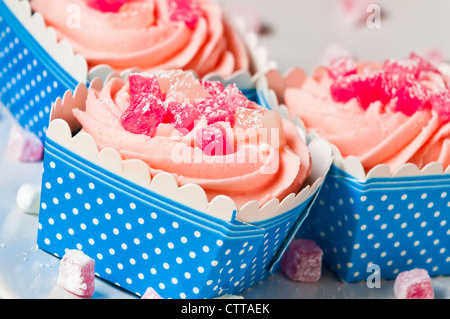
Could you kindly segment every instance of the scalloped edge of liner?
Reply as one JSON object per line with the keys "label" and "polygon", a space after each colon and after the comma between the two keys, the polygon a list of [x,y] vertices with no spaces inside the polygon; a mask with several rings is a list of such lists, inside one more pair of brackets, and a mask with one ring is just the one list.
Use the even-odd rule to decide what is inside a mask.
{"label": "scalloped edge of liner", "polygon": [[[88,90],[85,84],[80,83],[73,93],[68,89],[62,98],[58,97],[51,108],[50,123],[47,132],[47,137],[76,154],[104,168],[137,184],[199,211],[227,221],[231,221],[235,211],[237,220],[249,223],[260,222],[280,215],[296,207],[312,196],[321,186],[331,164],[333,156],[330,144],[320,137],[308,137],[303,131],[303,135],[308,141],[308,147],[314,158],[323,160],[317,173],[306,180],[302,189],[296,194],[292,193],[285,197],[281,202],[277,199],[272,199],[261,207],[256,200],[249,201],[239,209],[235,203],[230,197],[223,195],[216,196],[209,203],[205,192],[198,184],[178,185],[174,177],[168,173],[160,173],[152,177],[146,163],[140,160],[122,160],[118,151],[112,148],[105,148],[100,152],[94,140],[88,133],[79,133],[72,137],[72,132],[80,128],[80,125],[71,112],[76,107],[83,109]],[[249,73],[227,78],[223,83],[230,83],[235,80],[247,87],[253,85],[262,90],[269,90],[265,81],[261,81],[256,77],[252,77]],[[94,78],[90,84],[91,88],[102,89],[104,81],[99,78]],[[117,73],[112,73],[105,77],[105,82],[112,77],[124,77]],[[303,127],[298,127],[300,133]]]}
{"label": "scalloped edge of liner", "polygon": [[[54,28],[46,25],[42,15],[38,12],[32,13],[31,7],[28,0],[3,0],[7,6],[28,32],[60,66],[64,68],[73,78],[79,82],[86,82],[89,78],[93,78],[99,75],[109,74],[112,70],[108,65],[102,64],[92,68],[89,71],[87,62],[83,55],[74,53],[73,49],[68,40],[58,41]],[[270,59],[267,47],[260,45],[258,36],[255,32],[248,30],[244,19],[241,18],[229,17],[229,21],[241,37],[248,50],[254,68],[255,74],[263,73],[273,68],[277,68],[277,63]],[[216,73],[211,73],[210,76],[215,77]],[[128,70],[121,73],[129,72]],[[241,73],[239,71],[234,73]]]}
{"label": "scalloped edge of liner", "polygon": [[[373,178],[385,178],[408,177],[442,175],[450,175],[450,164],[445,170],[441,163],[437,162],[430,162],[421,169],[416,165],[412,163],[406,163],[393,172],[387,164],[380,164],[374,167],[366,173],[360,160],[354,156],[343,157],[340,151],[335,145],[330,143],[333,154],[333,164],[337,167],[350,175],[360,182],[365,182]],[[277,96],[273,90],[269,90],[264,93],[267,102],[271,105],[286,117],[289,117],[290,112],[287,106],[283,104],[279,104]],[[442,72],[446,72],[450,77],[450,64],[442,64],[438,66]],[[293,117],[298,125],[306,132],[306,127],[301,119],[297,116]],[[315,138],[321,138],[316,132],[310,132],[308,136]],[[268,82],[265,74],[260,77]],[[283,77],[290,72],[289,71],[282,75]]]}
{"label": "scalloped edge of liner", "polygon": [[28,0],[3,0],[6,5],[20,22],[27,31],[58,64],[70,74],[73,78],[79,82],[85,82],[87,78],[88,66],[85,58],[79,54],[75,54],[70,43],[66,40],[57,41],[57,37],[54,28],[45,25],[43,17],[40,13],[32,13],[31,7]]}

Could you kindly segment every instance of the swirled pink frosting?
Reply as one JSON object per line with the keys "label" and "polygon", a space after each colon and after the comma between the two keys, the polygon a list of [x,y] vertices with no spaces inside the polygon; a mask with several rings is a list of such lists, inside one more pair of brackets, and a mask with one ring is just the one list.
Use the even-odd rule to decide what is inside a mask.
{"label": "swirled pink frosting", "polygon": [[[227,137],[233,145],[233,151],[224,155],[206,155],[195,142],[196,133],[205,123],[203,119],[199,120],[190,132],[181,133],[170,124],[160,123],[154,136],[132,133],[121,126],[121,117],[130,106],[130,82],[119,78],[111,78],[101,90],[89,89],[85,111],[74,109],[74,115],[82,125],[82,131],[92,135],[100,150],[110,146],[118,150],[124,159],[139,159],[148,164],[152,176],[163,171],[172,174],[180,185],[194,183],[201,186],[205,191],[209,200],[218,195],[226,195],[233,199],[238,207],[254,199],[261,205],[274,198],[283,199],[288,195],[299,191],[304,181],[311,171],[311,162],[309,150],[299,134],[298,129],[292,122],[282,119],[276,112],[265,109],[253,102],[252,111],[262,112],[263,116],[259,124],[251,124],[259,121],[255,118],[246,117],[245,113],[236,114],[234,122],[220,122],[227,130]],[[246,123],[246,135],[238,135],[237,122]],[[163,94],[174,96],[180,101],[182,94],[176,94],[169,89]],[[270,137],[265,139],[267,131]],[[202,96],[209,93],[202,92]],[[186,101],[193,97],[186,97]]]}
{"label": "swirled pink frosting", "polygon": [[[314,131],[334,144],[340,151],[343,157],[354,156],[358,158],[367,171],[379,164],[388,164],[393,172],[405,163],[414,163],[420,168],[431,162],[440,162],[445,169],[450,163],[450,124],[448,120],[450,101],[445,102],[440,110],[430,106],[429,97],[440,92],[448,95],[448,78],[437,71],[420,71],[415,79],[424,91],[423,104],[416,108],[411,103],[406,102],[402,105],[403,109],[399,111],[398,97],[382,95],[367,102],[367,95],[356,98],[351,98],[347,101],[336,101],[332,94],[333,85],[337,80],[328,67],[319,66],[310,77],[306,78],[300,88],[286,88],[284,96],[285,102],[292,113],[300,117],[309,131]],[[387,64],[379,63],[358,63],[353,71],[356,76],[363,74],[372,74],[385,68]],[[393,78],[397,79],[401,78],[401,72],[397,70]],[[393,92],[400,92],[403,86],[394,86]],[[403,67],[413,65],[405,62],[398,64]]]}
{"label": "swirled pink frosting", "polygon": [[238,70],[248,70],[250,66],[249,56],[246,48],[238,33],[227,24],[220,6],[208,0],[198,0],[202,14],[192,29],[182,21],[172,21],[168,15],[167,0],[131,0],[124,4],[118,12],[102,12],[88,6],[85,0],[29,0],[33,10],[42,14],[47,25],[55,29],[58,39],[65,39],[70,42],[75,52],[84,56],[90,67],[101,64],[107,64],[117,71],[136,67],[149,72],[159,69],[173,69],[178,68],[193,70],[201,76],[215,71],[224,77]]}

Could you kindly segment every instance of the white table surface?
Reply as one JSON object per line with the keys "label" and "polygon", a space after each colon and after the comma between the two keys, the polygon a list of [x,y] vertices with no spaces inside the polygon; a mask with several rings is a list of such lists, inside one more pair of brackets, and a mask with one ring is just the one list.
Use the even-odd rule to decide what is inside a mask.
{"label": "white table surface", "polygon": [[[260,36],[260,43],[268,48],[271,58],[276,61],[282,73],[293,67],[302,67],[309,72],[319,62],[326,48],[330,45],[336,43],[347,48],[361,59],[382,60],[391,56],[405,57],[412,51],[422,53],[432,49],[441,49],[445,55],[450,51],[450,41],[444,41],[450,29],[450,20],[446,17],[450,12],[450,2],[446,0],[392,0],[378,1],[382,12],[381,28],[373,29],[363,26],[355,28],[344,23],[336,8],[337,0],[279,0],[275,1],[259,0],[221,0],[225,5],[244,4],[254,7],[270,31]],[[0,115],[0,298],[40,299],[53,298],[77,298],[57,286],[59,259],[38,249],[36,243],[38,216],[25,214],[18,209],[15,202],[17,191],[22,184],[31,183],[40,184],[42,163],[21,163],[9,155],[6,148],[10,128],[13,122],[12,117],[1,108]],[[271,299],[318,298],[336,299],[353,298],[393,299],[393,281],[381,281],[380,288],[369,288],[365,282],[349,284],[341,282],[331,271],[324,267],[321,279],[316,283],[301,283],[290,281],[282,273],[278,273],[259,285],[246,291],[243,295],[245,299],[256,299],[267,298]],[[136,298],[136,296],[120,289],[100,279],[96,279],[96,290],[93,298],[116,299]],[[432,278],[436,298],[450,299],[450,277]]]}

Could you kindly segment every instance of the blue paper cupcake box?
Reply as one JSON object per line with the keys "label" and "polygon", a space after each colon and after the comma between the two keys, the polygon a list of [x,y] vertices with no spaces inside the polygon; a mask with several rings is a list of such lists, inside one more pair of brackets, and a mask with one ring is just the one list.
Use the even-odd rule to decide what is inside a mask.
{"label": "blue paper cupcake box", "polygon": [[[64,140],[72,141],[72,129],[65,120],[56,117],[58,107],[71,110],[75,103],[59,99],[55,104],[51,123],[45,142],[44,169],[42,180],[41,207],[39,217],[38,244],[39,248],[61,258],[68,249],[79,249],[96,261],[95,271],[98,276],[138,295],[143,295],[147,288],[152,287],[164,298],[212,298],[225,294],[238,294],[269,277],[279,269],[281,256],[306,217],[328,168],[312,175],[319,176],[296,197],[290,196],[286,211],[266,219],[253,222],[239,221],[239,213],[235,207],[225,218],[196,210],[174,199],[139,184],[118,173],[102,167],[92,157],[88,159],[72,149]],[[244,92],[255,99],[262,95],[246,86]],[[230,203],[226,200],[216,203],[219,211]],[[331,152],[330,148],[328,169],[331,162]],[[85,94],[85,90],[79,89],[80,94]],[[324,154],[328,154],[325,143]]]}
{"label": "blue paper cupcake box", "polygon": [[[414,174],[404,173],[394,177],[384,173],[364,179],[354,177],[362,174],[349,173],[337,156],[325,180],[317,199],[297,237],[314,239],[324,251],[324,262],[345,282],[365,281],[372,275],[382,279],[395,279],[400,272],[418,268],[426,269],[431,276],[450,275],[450,174],[438,169],[425,173],[413,168]],[[404,167],[412,169],[412,164]],[[362,165],[357,170],[361,171]]]}
{"label": "blue paper cupcake box", "polygon": [[[44,142],[52,102],[68,90],[74,90],[79,82],[86,82],[87,70],[86,62],[79,56],[74,56],[67,47],[67,43],[57,44],[49,39],[51,31],[46,28],[37,16],[31,19],[31,11],[28,1],[4,0],[0,2],[0,79],[3,84],[0,93],[0,101],[11,113],[22,127],[32,132]],[[65,63],[58,63],[51,54],[61,54],[66,52]],[[34,37],[25,25],[35,28],[34,32],[40,36]]]}

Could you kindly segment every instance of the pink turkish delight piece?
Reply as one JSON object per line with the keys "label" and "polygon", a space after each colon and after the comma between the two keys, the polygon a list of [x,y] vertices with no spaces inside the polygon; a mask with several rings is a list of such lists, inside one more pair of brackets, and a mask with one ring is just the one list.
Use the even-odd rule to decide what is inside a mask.
{"label": "pink turkish delight piece", "polygon": [[331,77],[334,79],[338,78],[342,76],[347,76],[352,74],[356,74],[357,70],[357,65],[353,58],[352,58],[348,56],[341,56],[331,61],[328,66],[328,71]]}
{"label": "pink turkish delight piece", "polygon": [[252,103],[234,84],[229,84],[222,93],[217,96],[217,101],[219,108],[231,110],[234,114],[235,108],[240,107],[253,108]]}
{"label": "pink turkish delight piece", "polygon": [[429,101],[428,93],[426,87],[418,81],[413,81],[407,80],[403,86],[398,87],[391,105],[392,110],[396,112],[401,112],[409,116],[413,115],[417,111],[423,109],[429,105],[428,101]]}
{"label": "pink turkish delight piece", "polygon": [[140,94],[136,96],[133,102],[121,116],[120,121],[123,128],[128,131],[135,134],[143,134],[152,137],[155,135],[158,125],[162,122],[166,115],[167,111],[165,104],[162,101],[151,95]]}
{"label": "pink turkish delight piece", "polygon": [[194,101],[194,106],[206,119],[208,125],[213,124],[217,122],[229,122],[232,126],[234,123],[234,115],[232,110],[227,105],[219,104],[219,101],[215,98],[207,98],[205,99],[198,99]]}
{"label": "pink turkish delight piece", "polygon": [[315,282],[319,280],[321,276],[322,260],[323,253],[319,246],[314,241],[305,239],[294,239],[290,244],[283,257],[281,263],[282,270],[288,278],[295,281],[308,282]]}
{"label": "pink turkish delight piece", "polygon": [[151,95],[160,100],[164,101],[164,95],[161,90],[157,77],[153,75],[144,73],[133,73],[135,74],[130,74],[129,78],[130,96],[130,102],[133,103],[133,99],[140,96],[142,94]]}
{"label": "pink turkish delight piece", "polygon": [[176,22],[183,21],[189,29],[194,29],[198,21],[202,15],[202,11],[197,0],[168,0],[168,11],[170,20]]}
{"label": "pink turkish delight piece", "polygon": [[195,124],[195,121],[199,119],[199,111],[191,105],[187,103],[170,102],[167,107],[167,114],[164,120],[164,123],[171,124],[177,129],[186,129],[191,132]]}
{"label": "pink turkish delight piece", "polygon": [[130,0],[87,0],[87,5],[92,8],[96,9],[103,12],[118,12],[123,5]]}
{"label": "pink turkish delight piece", "polygon": [[90,297],[94,294],[95,286],[95,275],[94,271],[95,265],[95,261],[91,258],[83,253],[82,251],[73,249],[75,250],[68,250],[61,260],[60,262],[59,273],[57,281],[57,284],[68,291],[80,297]]}
{"label": "pink turkish delight piece", "polygon": [[162,92],[166,94],[165,98],[167,102],[172,101],[181,103],[185,102],[189,103],[193,103],[194,99],[205,98],[209,98],[210,95],[204,88],[200,83],[200,82],[193,74],[189,72],[185,72],[181,70],[173,70],[156,75],[157,76]]}
{"label": "pink turkish delight piece", "polygon": [[235,128],[249,129],[262,127],[263,123],[264,111],[262,110],[257,110],[240,107],[235,109]]}
{"label": "pink turkish delight piece", "polygon": [[8,153],[15,157],[18,160],[24,162],[33,162],[42,161],[44,148],[42,141],[33,133],[22,128],[18,125],[14,124],[11,128],[8,143]]}
{"label": "pink turkish delight piece", "polygon": [[431,279],[428,273],[425,269],[416,268],[411,270],[399,273],[395,280],[394,285],[394,294],[395,298],[400,299],[434,299],[434,291],[431,283]]}
{"label": "pink turkish delight piece", "polygon": [[225,88],[221,82],[219,81],[206,81],[200,80],[200,83],[205,90],[213,97],[217,96],[225,90]]}
{"label": "pink turkish delight piece", "polygon": [[211,156],[222,155],[226,155],[232,153],[233,151],[232,147],[227,138],[226,129],[221,125],[217,123],[204,127],[200,128],[196,133],[196,142],[197,146],[201,148],[206,155]]}
{"label": "pink turkish delight piece", "polygon": [[163,299],[154,289],[150,287],[150,289],[149,287],[141,298],[142,299]]}
{"label": "pink turkish delight piece", "polygon": [[450,121],[450,91],[448,90],[444,90],[442,91],[437,92],[430,94],[429,98],[430,104],[433,110],[435,110],[438,114],[443,122],[447,122]]}

